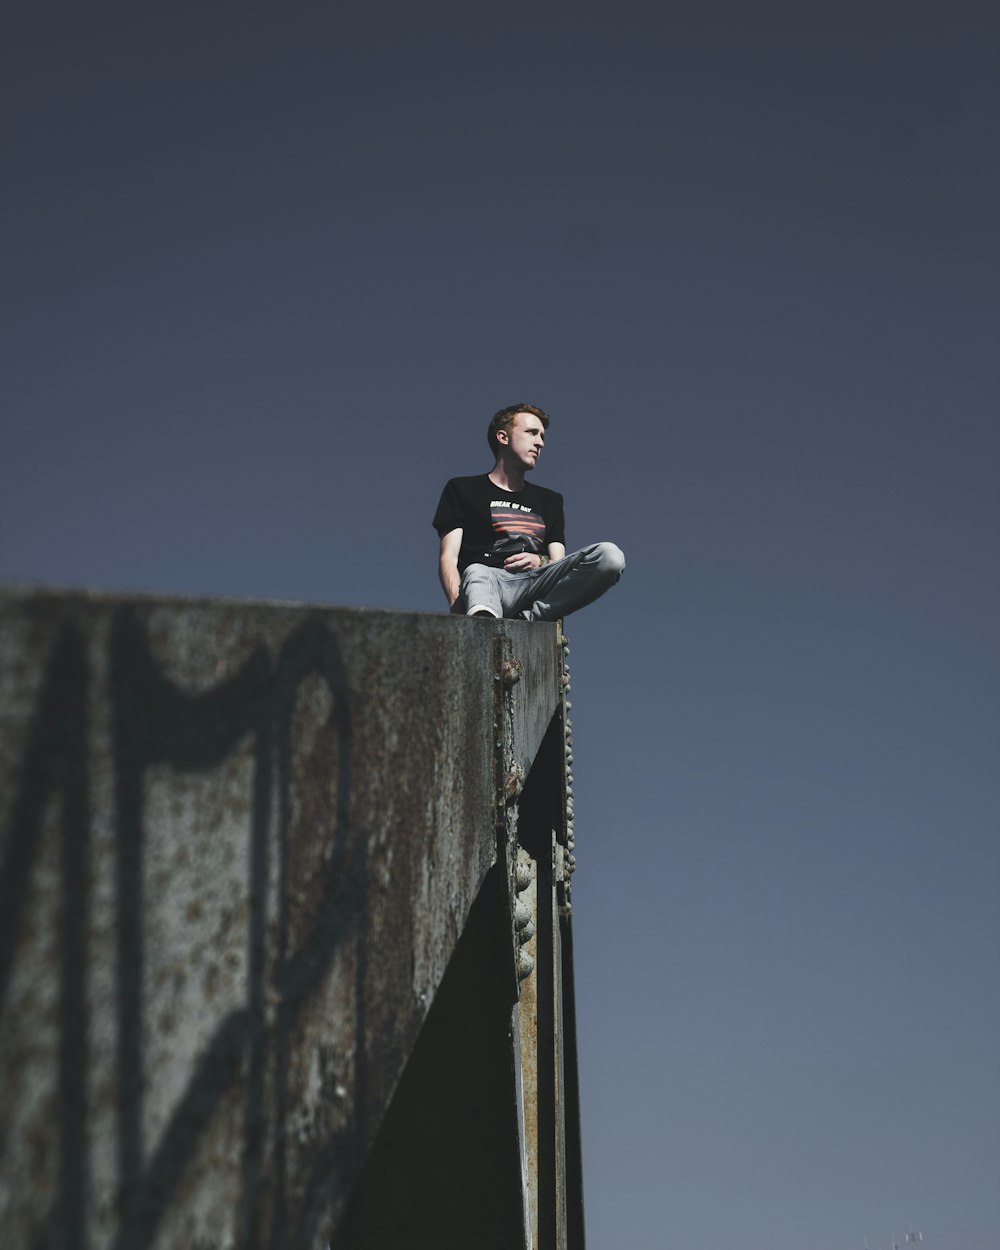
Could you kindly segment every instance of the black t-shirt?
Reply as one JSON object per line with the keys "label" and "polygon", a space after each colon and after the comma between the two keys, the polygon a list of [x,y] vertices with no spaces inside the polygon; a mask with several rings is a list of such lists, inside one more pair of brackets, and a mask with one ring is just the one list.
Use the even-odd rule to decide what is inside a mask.
{"label": "black t-shirt", "polygon": [[451,479],[444,488],[432,523],[440,536],[460,527],[463,532],[458,564],[460,573],[472,562],[502,567],[506,556],[526,551],[545,554],[549,543],[565,544],[563,497],[556,492],[527,482],[519,492],[510,492],[497,487],[486,474]]}

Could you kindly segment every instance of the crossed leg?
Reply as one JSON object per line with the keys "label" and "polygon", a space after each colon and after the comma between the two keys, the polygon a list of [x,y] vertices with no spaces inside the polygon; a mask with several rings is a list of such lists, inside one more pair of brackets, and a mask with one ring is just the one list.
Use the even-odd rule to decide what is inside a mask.
{"label": "crossed leg", "polygon": [[625,568],[624,554],[615,544],[601,541],[537,569],[521,573],[512,573],[480,564],[470,565],[463,574],[461,593],[466,614],[488,614],[495,617],[522,618],[531,621],[555,621],[593,602],[619,580]]}

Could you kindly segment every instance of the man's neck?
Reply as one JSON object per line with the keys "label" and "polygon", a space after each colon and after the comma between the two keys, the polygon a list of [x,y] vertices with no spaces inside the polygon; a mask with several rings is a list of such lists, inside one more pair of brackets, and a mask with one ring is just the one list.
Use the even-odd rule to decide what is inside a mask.
{"label": "man's neck", "polygon": [[498,458],[493,470],[488,475],[489,480],[499,488],[514,493],[521,491],[524,487],[524,468],[520,464],[512,465],[506,464],[502,458]]}

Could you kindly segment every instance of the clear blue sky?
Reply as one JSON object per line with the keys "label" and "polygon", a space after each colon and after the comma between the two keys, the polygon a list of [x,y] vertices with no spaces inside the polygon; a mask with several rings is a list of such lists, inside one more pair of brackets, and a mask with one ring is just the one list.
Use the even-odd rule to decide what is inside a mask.
{"label": "clear blue sky", "polygon": [[625,548],[629,571],[609,597],[570,621],[579,800],[575,914],[589,1244],[633,1250],[877,1250],[914,1221],[930,1250],[995,1250],[1000,1241],[1000,777],[998,303],[1000,41],[995,7],[983,4],[727,3],[481,6],[431,3],[59,5],[26,9],[4,29],[2,230],[3,410],[0,577],[439,611],[431,517],[445,478],[490,467],[483,429],[495,408],[523,399],[553,416],[536,479],[565,493],[570,547],[609,537]]}

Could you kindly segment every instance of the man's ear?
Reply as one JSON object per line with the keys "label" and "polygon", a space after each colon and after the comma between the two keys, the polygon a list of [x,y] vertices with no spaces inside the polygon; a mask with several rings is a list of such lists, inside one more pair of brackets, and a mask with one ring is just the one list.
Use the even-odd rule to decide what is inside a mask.
{"label": "man's ear", "polygon": [[509,431],[505,428],[501,428],[496,433],[496,438],[498,442],[503,442],[505,445],[509,444]]}

